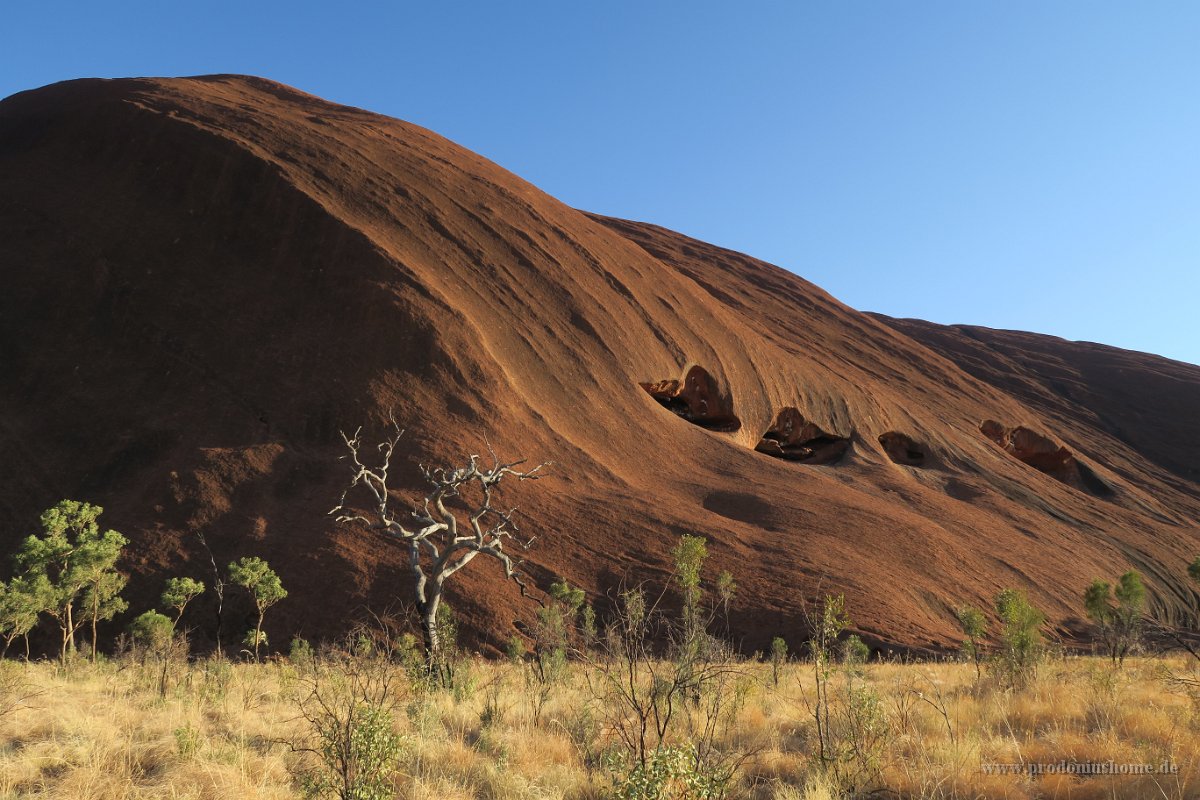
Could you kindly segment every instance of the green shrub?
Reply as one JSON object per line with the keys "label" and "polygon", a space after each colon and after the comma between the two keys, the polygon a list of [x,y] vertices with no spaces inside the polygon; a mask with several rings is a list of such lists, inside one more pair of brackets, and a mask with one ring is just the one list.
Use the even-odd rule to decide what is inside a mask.
{"label": "green shrub", "polygon": [[621,780],[616,788],[616,797],[622,800],[705,800],[724,796],[724,787],[721,783],[698,769],[696,755],[690,746],[663,747],[650,754],[645,763],[639,763]]}
{"label": "green shrub", "polygon": [[311,661],[314,657],[314,651],[310,643],[306,640],[298,636],[292,639],[289,651],[289,660],[292,662],[302,662]]}
{"label": "green shrub", "polygon": [[963,605],[956,610],[956,617],[965,636],[961,649],[962,654],[971,659],[975,665],[977,679],[980,675],[980,670],[982,655],[982,644],[987,628],[987,622],[982,612],[970,605]]}
{"label": "green shrub", "polygon": [[996,599],[996,611],[1001,623],[1000,644],[994,664],[1002,679],[1011,686],[1023,686],[1034,676],[1038,665],[1045,653],[1040,628],[1046,619],[1045,615],[1032,605],[1024,593],[1015,589],[1005,589],[999,593]]}
{"label": "green shrub", "polygon": [[134,643],[155,652],[161,652],[169,646],[174,632],[174,624],[170,618],[156,611],[146,611],[129,624],[128,631]]}
{"label": "green shrub", "polygon": [[1115,598],[1112,584],[1096,578],[1083,594],[1086,616],[1098,626],[1100,636],[1112,661],[1119,665],[1123,665],[1124,658],[1140,645],[1141,638],[1142,618],[1145,608],[1146,589],[1138,572],[1130,570],[1119,577],[1115,590]]}
{"label": "green shrub", "polygon": [[198,752],[203,741],[200,730],[189,723],[181,727],[174,729],[173,734],[176,741],[177,752],[181,759],[190,761]]}
{"label": "green shrub", "polygon": [[352,707],[345,718],[338,720],[327,718],[314,723],[317,743],[314,749],[322,764],[322,769],[309,774],[302,782],[306,794],[311,797],[336,797],[340,800],[388,800],[396,796],[392,786],[391,774],[402,753],[404,739],[395,731],[393,717],[385,709],[363,702]]}
{"label": "green shrub", "polygon": [[788,659],[788,648],[785,640],[781,637],[775,636],[771,642],[770,655],[770,659],[772,667],[772,676],[774,686],[778,686],[782,668]]}

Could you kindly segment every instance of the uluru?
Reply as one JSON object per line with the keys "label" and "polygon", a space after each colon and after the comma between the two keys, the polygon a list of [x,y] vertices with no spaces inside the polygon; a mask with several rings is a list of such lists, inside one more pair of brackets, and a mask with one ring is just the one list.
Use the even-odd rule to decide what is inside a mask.
{"label": "uluru", "polygon": [[[577,210],[435,132],[258,78],[219,74],[197,78],[76,80],[16,94],[0,102],[0,531],[8,550],[36,527],[38,512],[66,496],[104,505],[106,521],[132,539],[124,568],[138,577],[207,573],[197,533],[223,562],[249,553],[269,559],[291,592],[268,621],[268,629],[322,638],[407,599],[405,554],[395,541],[327,516],[349,479],[340,430],[381,437],[393,416],[404,431],[394,477],[400,495],[421,496],[421,465],[450,464],[490,448],[505,457],[553,462],[543,480],[504,487],[532,544],[519,555],[533,595],[561,575],[600,602],[618,587],[641,581],[660,586],[671,570],[670,549],[683,533],[707,538],[711,570],[730,570],[740,587],[731,627],[745,652],[761,651],[775,635],[803,642],[803,603],[842,592],[862,638],[877,649],[940,650],[957,645],[956,604],[986,605],[1005,586],[1026,590],[1067,641],[1087,634],[1078,596],[1091,579],[1137,569],[1146,578],[1152,614],[1180,623],[1200,607],[1184,568],[1200,548],[1200,367],[1157,356],[1029,333],[895,319],[854,310],[791,271],[656,226]],[[531,602],[490,562],[457,576],[449,598],[476,648],[494,652],[530,617]],[[159,583],[131,581],[130,598],[151,598]]]}

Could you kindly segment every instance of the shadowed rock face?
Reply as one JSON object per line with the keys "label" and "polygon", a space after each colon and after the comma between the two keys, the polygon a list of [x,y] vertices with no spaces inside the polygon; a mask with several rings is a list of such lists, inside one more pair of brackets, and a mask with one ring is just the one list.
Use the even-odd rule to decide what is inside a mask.
{"label": "shadowed rock face", "polygon": [[[364,426],[364,442],[383,434],[392,413],[406,432],[392,470],[397,504],[423,496],[421,465],[449,465],[491,446],[502,456],[554,461],[545,479],[502,487],[502,504],[520,508],[528,584],[544,588],[560,574],[601,601],[621,581],[663,583],[680,533],[708,538],[711,575],[729,569],[741,587],[732,626],[745,649],[764,649],[777,634],[799,648],[804,636],[800,598],[843,592],[864,637],[913,648],[957,646],[953,606],[989,604],[998,585],[1025,588],[1059,626],[1079,617],[1078,594],[1093,578],[1137,567],[1148,577],[1156,612],[1179,619],[1196,603],[1182,567],[1199,552],[1200,369],[1151,356],[1028,335],[882,319],[852,310],[793,273],[655,226],[582,213],[431,131],[252,77],[70,81],[0,101],[0,546],[9,548],[34,529],[39,511],[68,496],[102,504],[105,523],[131,537],[128,598],[135,609],[152,607],[166,574],[210,578],[201,532],[220,564],[253,553],[273,563],[290,594],[267,618],[271,641],[342,634],[348,621],[401,607],[412,587],[399,543],[327,518],[348,479],[339,432]],[[456,575],[449,592],[468,645],[490,650],[519,630],[536,606],[481,558]],[[211,636],[212,598],[201,598],[182,620],[201,644]],[[980,420],[997,420],[994,444],[980,433]]]}

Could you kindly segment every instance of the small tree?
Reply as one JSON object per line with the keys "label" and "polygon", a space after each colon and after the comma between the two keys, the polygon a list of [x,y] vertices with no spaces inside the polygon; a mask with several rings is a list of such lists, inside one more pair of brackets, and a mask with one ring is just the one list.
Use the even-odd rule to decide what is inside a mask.
{"label": "small tree", "polygon": [[[861,682],[864,661],[870,656],[869,648],[854,634],[839,644],[840,636],[851,626],[843,595],[825,596],[820,609],[805,607],[805,621],[811,633],[809,645],[813,661],[814,688],[811,697],[805,691],[803,699],[816,724],[817,764],[845,795],[855,797],[869,793],[866,788],[879,777],[883,750],[890,733],[880,697],[875,690]],[[842,657],[841,669],[834,665],[840,649]]]}
{"label": "small tree", "polygon": [[825,596],[819,612],[806,612],[806,621],[811,633],[809,647],[813,662],[814,686],[814,699],[810,706],[816,727],[820,761],[825,765],[835,760],[831,726],[831,716],[830,683],[833,673],[832,665],[837,638],[851,625],[846,613],[844,595]]}
{"label": "small tree", "polygon": [[110,570],[96,569],[84,590],[81,606],[87,614],[91,624],[91,661],[96,662],[98,650],[97,626],[100,621],[107,621],[128,609],[128,603],[119,595],[126,585],[128,578],[124,575]]}
{"label": "small tree", "polygon": [[6,657],[15,638],[22,637],[25,643],[25,659],[29,659],[30,653],[28,633],[37,625],[40,615],[47,607],[47,586],[44,579],[22,574],[6,584],[0,582],[0,634],[4,639],[4,646],[0,658]]}
{"label": "small tree", "polygon": [[1015,589],[1005,589],[998,594],[996,600],[996,611],[1001,623],[1000,644],[997,663],[1008,682],[1014,685],[1023,685],[1034,673],[1043,653],[1040,627],[1045,621],[1045,615],[1031,604],[1024,593]]}
{"label": "small tree", "polygon": [[724,635],[727,640],[731,633],[730,621],[730,610],[738,588],[732,574],[724,569],[718,576],[716,582],[716,591],[722,610],[725,630]]}
{"label": "small tree", "polygon": [[214,611],[216,651],[219,655],[223,652],[222,643],[224,598],[225,594],[225,582],[218,564],[217,559],[202,530],[196,530],[196,537],[204,549],[208,557],[213,577],[213,590],[215,598]]}
{"label": "small tree", "polygon": [[[101,532],[97,520],[104,509],[83,502],[64,500],[41,515],[43,536],[28,536],[15,555],[16,563],[26,570],[31,580],[44,586],[45,609],[55,619],[61,630],[61,656],[64,660],[75,648],[75,633],[87,621],[89,609],[93,624],[116,605],[113,600],[124,584],[109,576],[115,574],[115,564],[128,540],[114,530]],[[81,607],[79,601],[85,590],[89,591],[88,602]]]}
{"label": "small tree", "polygon": [[986,619],[981,611],[969,605],[965,605],[956,610],[956,617],[966,638],[961,646],[964,654],[971,658],[975,666],[978,680],[981,674],[982,644],[986,634],[987,624]]}
{"label": "small tree", "polygon": [[160,697],[166,697],[171,671],[172,662],[182,657],[185,652],[180,642],[175,641],[173,624],[170,618],[156,611],[150,610],[140,615],[129,624],[128,629],[131,639],[137,649],[143,669],[150,663],[154,667],[157,686]]}
{"label": "small tree", "polygon": [[161,600],[164,607],[175,611],[172,627],[177,627],[186,607],[190,601],[204,592],[206,587],[201,581],[186,577],[174,577],[166,581]]}
{"label": "small tree", "polygon": [[708,556],[705,537],[682,535],[672,552],[675,565],[675,579],[681,594],[685,646],[697,647],[704,627],[701,616],[700,601],[702,596],[701,581],[701,572],[703,564]]}
{"label": "small tree", "polygon": [[[342,434],[352,469],[352,479],[337,506],[329,512],[340,523],[356,522],[382,532],[406,545],[416,604],[424,637],[426,658],[431,668],[437,663],[440,644],[437,628],[438,610],[444,598],[445,582],[479,555],[491,557],[503,566],[506,578],[513,580],[525,595],[526,587],[517,570],[517,565],[503,547],[519,530],[515,522],[515,509],[505,510],[495,506],[497,490],[504,477],[512,477],[519,481],[537,479],[545,463],[525,472],[517,469],[524,461],[502,462],[492,453],[492,466],[484,466],[479,455],[470,455],[463,467],[420,468],[431,490],[420,503],[411,504],[406,514],[393,510],[388,471],[402,432],[393,420],[393,435],[376,446],[381,458],[377,466],[368,466],[362,462],[361,428],[351,437]],[[349,493],[361,485],[375,507],[365,515],[346,507]],[[468,507],[466,511],[455,511],[447,504],[455,498]]]}
{"label": "small tree", "polygon": [[773,686],[778,687],[781,672],[788,659],[788,648],[786,642],[782,637],[777,636],[772,639],[770,650],[770,658],[772,669]]}
{"label": "small tree", "polygon": [[1139,573],[1131,570],[1120,576],[1114,594],[1113,587],[1106,581],[1096,578],[1083,594],[1086,614],[1098,627],[1111,659],[1116,664],[1123,665],[1124,658],[1139,644],[1141,637],[1141,622],[1144,611],[1146,590]]}
{"label": "small tree", "polygon": [[245,557],[229,564],[230,581],[245,588],[251,596],[258,614],[255,628],[247,634],[246,645],[252,645],[255,661],[259,659],[260,645],[265,642],[265,636],[262,630],[262,624],[267,609],[288,596],[287,592],[283,587],[279,577],[262,558],[255,557]]}
{"label": "small tree", "polygon": [[577,617],[585,601],[584,590],[572,586],[563,578],[550,585],[551,601],[537,611],[537,622],[534,627],[534,666],[538,681],[544,685],[552,683],[562,676],[566,668],[568,653],[571,647]]}

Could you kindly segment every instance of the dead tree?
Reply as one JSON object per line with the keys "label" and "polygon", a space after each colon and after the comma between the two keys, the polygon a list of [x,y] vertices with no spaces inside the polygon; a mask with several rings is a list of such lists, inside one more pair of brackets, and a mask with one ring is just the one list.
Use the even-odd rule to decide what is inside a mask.
{"label": "dead tree", "polygon": [[[362,459],[361,427],[351,436],[341,435],[349,453],[341,458],[350,460],[354,478],[331,513],[339,523],[360,523],[391,536],[406,545],[427,659],[434,666],[441,651],[437,619],[446,581],[480,554],[496,559],[503,566],[506,578],[515,581],[524,597],[527,588],[516,569],[520,565],[504,549],[506,541],[514,541],[524,549],[532,542],[516,539],[515,509],[502,510],[494,505],[498,485],[508,475],[520,481],[537,479],[549,461],[522,472],[518,468],[525,460],[502,463],[489,446],[491,466],[482,466],[480,455],[470,455],[465,466],[453,468],[421,466],[421,472],[431,488],[423,501],[398,514],[391,507],[393,496],[388,484],[392,458],[403,432],[393,421],[394,434],[377,445],[380,456],[378,466],[367,466]],[[375,508],[367,514],[346,507],[349,493],[362,485]],[[447,505],[456,497],[465,510],[454,510]]]}

